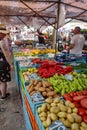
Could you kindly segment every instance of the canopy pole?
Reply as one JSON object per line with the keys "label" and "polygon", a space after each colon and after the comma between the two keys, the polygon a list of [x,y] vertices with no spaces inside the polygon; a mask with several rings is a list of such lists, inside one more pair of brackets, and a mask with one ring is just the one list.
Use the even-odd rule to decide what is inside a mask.
{"label": "canopy pole", "polygon": [[37,12],[34,10],[23,1],[21,0],[19,1],[22,3],[27,7],[29,7],[27,8],[31,10],[36,14],[46,22],[54,28],[56,29],[58,28],[56,28],[49,22],[47,21],[49,20],[47,20],[43,17]]}
{"label": "canopy pole", "polygon": [[60,4],[61,0],[58,0],[57,7],[57,15],[56,20],[57,18],[56,29],[57,27],[56,33],[56,37],[55,50],[55,56],[56,54],[58,50],[57,51],[58,47],[58,43],[59,45],[58,40],[58,34],[59,22],[60,9]]}
{"label": "canopy pole", "polygon": [[[29,28],[30,28],[21,18],[17,17],[23,24]],[[30,30],[33,32],[31,29]]]}

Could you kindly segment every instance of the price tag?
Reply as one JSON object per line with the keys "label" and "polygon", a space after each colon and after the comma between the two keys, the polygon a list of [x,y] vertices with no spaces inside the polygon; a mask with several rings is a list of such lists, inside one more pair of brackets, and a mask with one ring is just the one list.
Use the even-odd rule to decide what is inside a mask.
{"label": "price tag", "polygon": [[65,77],[67,80],[71,80],[72,81],[73,80],[73,76],[70,74],[66,74]]}
{"label": "price tag", "polygon": [[52,124],[49,126],[48,130],[68,130],[61,121],[57,120],[59,121],[56,121]]}
{"label": "price tag", "polygon": [[45,100],[44,99],[44,97],[42,96],[40,92],[36,92],[38,93],[33,94],[31,97],[34,102],[37,102]]}

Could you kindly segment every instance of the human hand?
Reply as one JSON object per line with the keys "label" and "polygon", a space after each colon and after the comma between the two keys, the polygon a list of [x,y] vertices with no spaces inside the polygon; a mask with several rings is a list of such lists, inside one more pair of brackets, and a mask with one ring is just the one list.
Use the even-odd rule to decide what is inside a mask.
{"label": "human hand", "polygon": [[10,65],[11,70],[14,70],[14,66],[12,65]]}

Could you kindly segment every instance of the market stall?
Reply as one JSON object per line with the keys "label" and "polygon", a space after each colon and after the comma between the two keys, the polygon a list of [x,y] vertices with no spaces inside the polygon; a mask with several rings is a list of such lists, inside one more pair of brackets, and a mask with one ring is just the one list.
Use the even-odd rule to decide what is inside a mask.
{"label": "market stall", "polygon": [[87,87],[87,67],[86,60],[83,56],[81,60],[79,60],[75,58],[77,57],[66,54],[62,54],[61,52],[58,52],[56,59],[57,60],[54,59],[55,51],[51,49],[43,50],[45,49],[39,50],[26,50],[24,49],[17,52],[17,50],[13,53],[15,64],[14,64],[16,68],[15,72],[18,74],[16,74],[16,78],[21,96],[22,97],[23,109],[25,117],[26,130],[32,129],[39,130],[43,130],[48,129],[50,130],[56,128],[67,130],[70,129],[74,129],[74,127],[77,129],[86,129],[87,125],[86,118],[86,104],[84,104],[84,100],[86,103]]}
{"label": "market stall", "polygon": [[[87,130],[87,52],[83,53],[81,58],[76,57],[75,55],[71,55],[67,53],[59,53],[55,45],[55,50],[48,48],[32,48],[34,47],[28,49],[20,48],[19,47],[20,42],[18,41],[17,47],[12,49],[12,53],[14,65],[16,82],[18,89],[19,93],[21,96],[22,105],[25,119],[26,130],[55,130],[57,129],[62,130]],[[56,30],[64,24],[63,20],[69,18],[81,20],[87,22],[87,8],[86,10],[87,0],[70,0],[66,1],[58,0],[49,0],[47,1],[43,0],[31,1],[21,0],[19,1],[0,1],[0,12],[1,19],[0,17],[1,23],[5,23],[10,31],[11,24],[9,27],[9,23],[14,24],[26,25],[29,29],[31,25],[35,26],[35,30],[43,25],[47,26],[50,25],[54,28],[54,33],[56,33],[53,45],[57,43],[57,32]],[[24,42],[32,42],[28,40],[29,41],[23,41],[21,42],[24,46]],[[62,12],[66,13],[66,15],[60,14],[62,8]],[[32,19],[37,18],[37,23]],[[60,17],[64,15],[66,17]],[[3,9],[3,14],[2,12]]]}

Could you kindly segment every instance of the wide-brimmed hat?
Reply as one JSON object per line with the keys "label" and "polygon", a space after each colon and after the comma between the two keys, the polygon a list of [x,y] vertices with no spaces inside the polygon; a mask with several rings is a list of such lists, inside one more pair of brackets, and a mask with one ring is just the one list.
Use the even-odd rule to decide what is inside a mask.
{"label": "wide-brimmed hat", "polygon": [[7,30],[6,31],[6,26],[4,24],[0,24],[0,33],[3,33],[6,34],[10,32]]}

